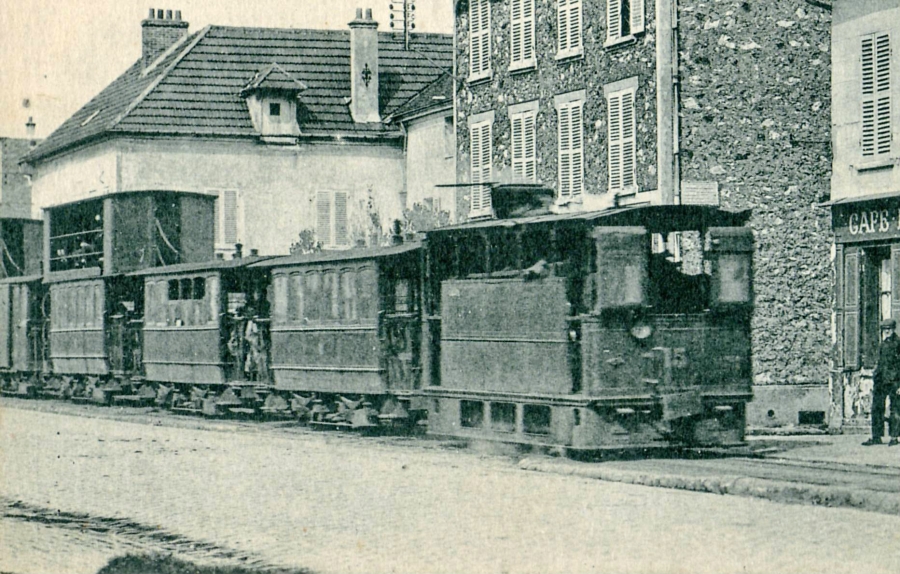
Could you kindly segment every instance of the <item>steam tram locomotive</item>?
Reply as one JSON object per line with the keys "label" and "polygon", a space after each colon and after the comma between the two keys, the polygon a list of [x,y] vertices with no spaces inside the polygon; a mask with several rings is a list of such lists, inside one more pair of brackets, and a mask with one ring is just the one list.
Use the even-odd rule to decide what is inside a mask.
{"label": "steam tram locomotive", "polygon": [[[699,206],[645,206],[586,213],[491,220],[432,230],[424,241],[374,248],[281,257],[239,257],[226,261],[212,258],[212,205],[202,198],[153,192],[144,196],[104,198],[91,209],[103,254],[79,267],[55,269],[45,247],[45,274],[0,279],[0,387],[5,394],[53,396],[106,403],[145,404],[208,415],[234,413],[295,416],[314,425],[360,428],[423,423],[432,435],[590,450],[680,443],[726,445],[743,441],[744,405],[750,398],[750,318],[752,311],[752,235],[745,225],[749,215]],[[49,250],[67,262],[65,249]]]}

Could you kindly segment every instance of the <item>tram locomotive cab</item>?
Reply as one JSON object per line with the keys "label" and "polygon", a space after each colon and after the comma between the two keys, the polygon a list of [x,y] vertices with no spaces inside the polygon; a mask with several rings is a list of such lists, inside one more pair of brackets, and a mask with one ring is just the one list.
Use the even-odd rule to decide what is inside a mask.
{"label": "tram locomotive cab", "polygon": [[751,399],[750,320],[752,309],[752,234],[745,224],[749,213],[731,213],[700,206],[649,206],[573,215],[545,215],[526,219],[480,222],[439,230],[429,234],[426,303],[429,313],[430,382],[423,393],[430,398],[429,429],[431,434],[587,450],[682,445],[729,445],[743,442],[746,402]]}

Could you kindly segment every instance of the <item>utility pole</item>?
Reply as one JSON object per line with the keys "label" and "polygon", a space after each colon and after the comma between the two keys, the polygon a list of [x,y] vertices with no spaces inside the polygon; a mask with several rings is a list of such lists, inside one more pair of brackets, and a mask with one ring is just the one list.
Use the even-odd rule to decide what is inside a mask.
{"label": "utility pole", "polygon": [[395,31],[402,31],[404,40],[405,49],[409,50],[409,44],[411,31],[415,28],[415,4],[414,0],[402,0],[402,2],[396,2],[389,4],[390,16],[390,27]]}

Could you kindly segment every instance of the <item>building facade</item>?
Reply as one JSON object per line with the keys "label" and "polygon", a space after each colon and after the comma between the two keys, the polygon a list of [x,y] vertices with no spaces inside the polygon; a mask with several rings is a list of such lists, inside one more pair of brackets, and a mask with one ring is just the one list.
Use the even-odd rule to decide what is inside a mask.
{"label": "building facade", "polygon": [[[412,168],[409,161],[425,138],[453,138],[453,130],[425,128],[430,122],[442,126],[452,118],[449,77],[453,39],[448,35],[412,34],[407,46],[402,36],[379,31],[369,12],[358,11],[346,31],[245,28],[210,26],[191,34],[180,13],[159,10],[142,22],[143,54],[133,66],[65,122],[26,158],[34,166],[33,213],[67,204],[116,194],[144,191],[187,192],[215,197],[215,251],[228,257],[238,244],[262,254],[286,254],[293,248],[341,249],[384,241],[394,220],[402,220],[420,204],[433,207],[434,184],[443,182],[455,169],[455,158],[431,155]],[[428,106],[413,101],[428,90]],[[453,148],[455,144],[441,140],[436,147]]]}
{"label": "building facade", "polygon": [[880,337],[879,322],[887,317],[900,318],[900,147],[900,0],[836,0],[833,5],[832,48],[833,55],[832,118],[834,161],[831,195],[832,220],[834,232],[834,370],[832,376],[832,400],[837,422],[850,426],[866,424],[871,406],[872,378]]}
{"label": "building facade", "polygon": [[23,158],[37,143],[33,136],[35,125],[30,117],[26,126],[29,138],[12,138],[0,137],[0,279],[12,276],[28,275],[39,272],[40,266],[37,262],[40,252],[41,231],[39,221],[31,220],[31,171],[29,167],[21,163]]}
{"label": "building facade", "polygon": [[756,398],[747,411],[751,425],[781,425],[823,421],[828,412],[830,306],[829,213],[826,206],[830,168],[830,11],[805,0],[766,2],[721,0],[461,0],[456,3],[455,73],[461,82],[457,92],[457,177],[470,218],[492,216],[491,185],[534,182],[554,190],[554,212],[590,210],[644,203],[716,203],[727,209],[751,209],[756,244],[755,271],[756,310],[753,320],[753,362]]}

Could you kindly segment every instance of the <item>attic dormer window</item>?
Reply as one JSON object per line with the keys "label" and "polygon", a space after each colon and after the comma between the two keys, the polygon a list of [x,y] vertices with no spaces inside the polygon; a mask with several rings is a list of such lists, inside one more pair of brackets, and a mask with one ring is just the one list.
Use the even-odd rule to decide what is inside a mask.
{"label": "attic dormer window", "polygon": [[246,101],[248,109],[254,128],[266,143],[285,144],[294,144],[300,133],[298,119],[299,94],[306,89],[306,85],[295,78],[277,63],[272,63],[260,70],[242,90],[240,94]]}

